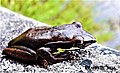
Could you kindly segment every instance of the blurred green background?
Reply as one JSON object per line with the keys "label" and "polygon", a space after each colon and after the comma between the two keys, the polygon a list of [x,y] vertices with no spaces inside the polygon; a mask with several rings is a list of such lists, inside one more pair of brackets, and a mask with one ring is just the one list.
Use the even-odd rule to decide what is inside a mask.
{"label": "blurred green background", "polygon": [[[104,29],[108,28],[109,28],[109,25],[100,25],[103,23],[96,23],[93,19],[92,15],[91,11],[92,13],[92,9],[94,5],[95,4],[91,5],[87,5],[85,1],[83,0],[1,0],[1,6],[4,7],[28,17],[32,18],[41,22],[43,22],[53,26],[62,25],[68,23],[66,24],[71,23],[74,21],[78,21],[82,23],[84,29],[96,37],[98,43],[105,44],[103,43],[107,41],[112,38],[113,32],[109,32]],[[104,33],[103,31],[104,30]]]}

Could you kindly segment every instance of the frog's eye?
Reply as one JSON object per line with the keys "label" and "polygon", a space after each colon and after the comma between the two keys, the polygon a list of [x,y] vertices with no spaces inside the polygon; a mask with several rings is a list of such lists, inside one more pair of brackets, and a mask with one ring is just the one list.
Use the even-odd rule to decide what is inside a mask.
{"label": "frog's eye", "polygon": [[74,22],[71,24],[82,24],[79,22]]}
{"label": "frog's eye", "polygon": [[78,28],[81,28],[82,26],[80,22],[74,22],[71,24],[76,24],[74,25]]}

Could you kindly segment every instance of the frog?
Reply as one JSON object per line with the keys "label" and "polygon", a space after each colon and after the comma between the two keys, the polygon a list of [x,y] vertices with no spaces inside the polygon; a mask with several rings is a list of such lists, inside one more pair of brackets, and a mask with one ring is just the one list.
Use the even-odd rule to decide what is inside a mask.
{"label": "frog", "polygon": [[30,28],[26,31],[17,37],[8,42],[8,46],[3,50],[2,54],[8,56],[12,57],[16,59],[18,58],[19,59],[25,61],[37,61],[38,64],[44,66],[42,67],[46,67],[50,64],[53,64],[67,60],[71,59],[73,59],[69,57],[72,56],[67,52],[66,52],[65,50],[64,55],[60,53],[61,54],[56,55],[52,54],[57,51],[58,47],[59,48],[67,49],[68,50],[67,51],[71,51],[69,49],[72,47],[78,47],[79,49],[83,49],[89,45],[96,42],[96,38],[92,35],[86,31],[82,28],[82,24],[79,22],[74,22],[70,24],[58,25],[60,26],[46,27],[47,26],[42,27],[38,27]]}

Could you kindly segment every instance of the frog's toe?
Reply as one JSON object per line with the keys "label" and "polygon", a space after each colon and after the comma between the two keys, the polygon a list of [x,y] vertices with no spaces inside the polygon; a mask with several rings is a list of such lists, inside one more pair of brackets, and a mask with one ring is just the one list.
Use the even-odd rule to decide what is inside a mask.
{"label": "frog's toe", "polygon": [[38,61],[38,65],[43,67],[46,68],[47,68],[48,64],[48,62],[44,59],[39,59]]}

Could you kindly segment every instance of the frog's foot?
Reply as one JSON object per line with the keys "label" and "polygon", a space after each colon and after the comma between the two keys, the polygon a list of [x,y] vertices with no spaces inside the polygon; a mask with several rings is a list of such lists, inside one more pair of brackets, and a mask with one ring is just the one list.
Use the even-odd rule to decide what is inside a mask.
{"label": "frog's foot", "polygon": [[47,68],[48,64],[48,61],[44,59],[40,59],[40,57],[38,61],[37,59],[37,63],[38,65],[44,67],[42,68]]}
{"label": "frog's foot", "polygon": [[[52,64],[64,61],[65,60],[67,60],[67,58],[56,58],[48,51],[41,48],[37,50],[38,59],[37,60],[45,59],[48,63],[48,64]],[[45,63],[44,62],[44,64],[45,64]]]}
{"label": "frog's foot", "polygon": [[21,59],[25,61],[34,60],[36,60],[36,52],[32,50],[29,48],[22,46],[11,46],[10,48],[6,48],[4,49],[2,54],[4,54],[10,57]]}

